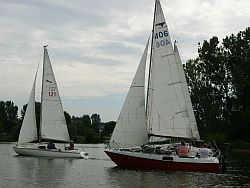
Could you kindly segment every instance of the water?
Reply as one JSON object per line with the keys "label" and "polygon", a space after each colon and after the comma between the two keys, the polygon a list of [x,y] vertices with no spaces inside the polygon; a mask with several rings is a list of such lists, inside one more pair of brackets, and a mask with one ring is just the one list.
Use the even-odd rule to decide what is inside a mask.
{"label": "water", "polygon": [[227,173],[216,174],[212,173],[182,172],[171,172],[161,171],[121,169],[116,167],[114,163],[110,160],[103,151],[105,146],[103,144],[85,145],[75,145],[78,146],[84,147],[86,151],[90,153],[90,159],[86,160],[82,159],[54,159],[31,157],[24,157],[16,155],[12,148],[13,144],[0,144],[0,188],[29,188],[33,187],[40,188],[89,188],[87,187],[96,188],[114,188],[118,187],[125,188],[131,188],[138,187],[140,188],[155,187],[159,188],[164,187],[226,187],[250,187],[250,154],[234,153],[230,159],[230,164]]}

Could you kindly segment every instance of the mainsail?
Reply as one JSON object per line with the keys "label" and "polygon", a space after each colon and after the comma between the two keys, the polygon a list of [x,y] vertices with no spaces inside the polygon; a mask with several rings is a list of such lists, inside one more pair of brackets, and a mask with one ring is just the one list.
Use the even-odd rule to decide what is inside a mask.
{"label": "mainsail", "polygon": [[152,39],[151,61],[150,64],[147,106],[147,123],[149,134],[174,137],[191,138],[198,137],[196,132],[196,137],[191,129],[196,126],[196,125],[190,123],[189,115],[190,115],[190,104],[187,105],[185,90],[183,93],[183,76],[184,72],[181,72],[177,61],[176,54],[174,51],[166,21],[163,14],[159,0],[156,0],[155,9]]}
{"label": "mainsail", "polygon": [[142,145],[146,144],[148,141],[148,134],[146,126],[145,113],[145,71],[147,55],[149,41],[146,46],[141,60],[137,70],[130,88],[123,106],[117,122],[110,141],[110,147],[126,147]]}
{"label": "mainsail", "polygon": [[21,144],[31,142],[38,139],[36,123],[35,108],[35,87],[36,83],[37,71],[36,73],[30,96],[27,106],[23,121],[19,135],[18,143]]}
{"label": "mainsail", "polygon": [[185,75],[183,68],[183,67],[179,53],[178,49],[176,44],[174,42],[174,51],[176,59],[177,64],[179,69],[179,73],[181,80],[183,92],[186,104],[186,108],[188,113],[187,120],[188,127],[191,127],[192,133],[194,138],[199,139],[200,139],[199,131],[198,130],[196,121],[194,113],[190,96],[188,89],[188,87]]}
{"label": "mainsail", "polygon": [[66,142],[70,141],[69,135],[67,127],[63,109],[58,89],[54,74],[52,68],[52,67],[46,47],[44,47],[43,73],[42,85],[41,110],[41,139],[50,140],[66,141]]}

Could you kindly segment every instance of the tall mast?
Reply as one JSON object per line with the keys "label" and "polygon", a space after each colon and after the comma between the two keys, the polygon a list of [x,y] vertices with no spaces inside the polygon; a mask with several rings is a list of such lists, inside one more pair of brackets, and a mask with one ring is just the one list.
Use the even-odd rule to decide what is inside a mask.
{"label": "tall mast", "polygon": [[148,102],[149,95],[148,97],[149,93],[149,91],[150,87],[149,89],[150,82],[151,72],[150,74],[151,70],[152,58],[152,53],[153,49],[152,51],[153,41],[153,39],[154,35],[153,37],[154,32],[154,28],[156,17],[155,12],[156,14],[156,6],[157,8],[156,4],[156,0],[155,2],[154,15],[152,30],[151,46],[150,55],[150,60],[149,69],[148,84],[147,92],[146,107],[146,119],[147,127],[149,122],[147,121],[149,120],[148,117],[148,104],[149,100]]}
{"label": "tall mast", "polygon": [[40,124],[39,129],[38,138],[39,144],[41,141],[41,133],[42,119],[42,109],[43,95],[43,86],[44,72],[45,57],[45,55],[46,47],[49,45],[45,45],[44,47],[43,45],[44,50],[43,63],[43,68],[42,79],[42,83],[41,98],[40,113]]}

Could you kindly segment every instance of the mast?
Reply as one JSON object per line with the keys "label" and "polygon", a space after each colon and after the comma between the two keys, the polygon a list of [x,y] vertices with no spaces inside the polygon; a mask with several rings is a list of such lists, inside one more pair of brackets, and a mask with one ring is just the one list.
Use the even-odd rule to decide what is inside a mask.
{"label": "mast", "polygon": [[151,131],[149,126],[148,111],[148,107],[149,89],[151,73],[149,72],[151,72],[152,56],[152,49],[154,33],[154,28],[156,16],[155,17],[156,7],[156,2],[155,0],[154,16],[152,30],[151,46],[150,47],[150,60],[149,69],[148,84],[147,92],[146,107],[146,124],[149,130],[148,129],[150,135],[150,131]]}
{"label": "mast", "polygon": [[45,62],[45,53],[46,47],[49,45],[45,45],[44,47],[43,45],[44,50],[43,65],[42,81],[42,87],[41,94],[41,98],[40,113],[40,123],[38,135],[38,140],[40,144],[41,142],[41,133],[42,119],[42,110],[43,96],[43,86],[44,72],[44,68],[45,64],[44,66]]}

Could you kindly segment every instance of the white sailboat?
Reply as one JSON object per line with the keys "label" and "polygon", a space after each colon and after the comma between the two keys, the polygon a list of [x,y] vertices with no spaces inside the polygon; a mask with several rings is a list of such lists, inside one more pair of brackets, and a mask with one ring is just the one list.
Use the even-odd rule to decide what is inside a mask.
{"label": "white sailboat", "polygon": [[147,45],[138,68],[119,117],[117,123],[110,140],[110,145],[111,149],[105,151],[108,156],[119,166],[171,170],[206,171],[211,172],[215,172],[219,171],[220,167],[219,161],[217,157],[212,156],[202,159],[195,155],[195,148],[190,146],[190,149],[193,149],[193,154],[185,158],[177,156],[175,149],[175,144],[171,144],[152,146],[145,146],[145,144],[160,138],[195,140],[199,140],[200,137],[195,118],[185,76],[177,46],[172,44],[164,15],[161,6],[160,1],[156,0],[154,18],[151,47],[148,86],[146,104],[146,110],[144,105],[145,97],[144,98],[145,68],[148,44]]}
{"label": "white sailboat", "polygon": [[[63,109],[57,85],[48,53],[45,45],[44,48],[43,71],[42,85],[41,102],[40,129],[40,131],[37,131],[35,111],[35,89],[37,73],[36,74],[31,93],[22,125],[20,132],[18,141],[18,145],[13,147],[15,152],[20,155],[36,156],[43,157],[55,157],[78,158],[87,158],[88,154],[83,151],[79,151],[75,149],[71,150],[59,149],[47,149],[45,145],[40,143],[42,140],[49,141],[51,140],[69,143],[71,142],[68,131]],[[39,140],[40,144],[24,145],[35,140]]]}

